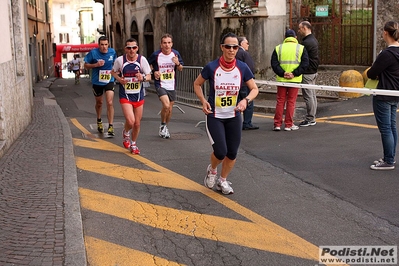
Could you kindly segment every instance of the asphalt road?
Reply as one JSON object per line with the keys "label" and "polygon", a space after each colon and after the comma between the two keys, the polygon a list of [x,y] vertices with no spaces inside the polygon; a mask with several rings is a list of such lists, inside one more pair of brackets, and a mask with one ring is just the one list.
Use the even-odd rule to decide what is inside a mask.
{"label": "asphalt road", "polygon": [[[68,79],[57,79],[50,88],[70,123],[75,148],[86,248],[89,265],[237,265],[318,265],[318,245],[399,245],[399,182],[398,171],[373,171],[368,168],[372,162],[381,157],[382,151],[380,137],[372,115],[370,96],[339,102],[320,104],[317,125],[291,132],[272,132],[272,114],[256,113],[253,122],[261,127],[257,131],[244,131],[236,166],[229,178],[236,193],[226,196],[203,187],[203,180],[211,149],[203,123],[194,126],[204,119],[201,110],[179,104],[184,113],[175,108],[170,126],[171,139],[161,139],[158,135],[160,104],[156,95],[151,93],[147,95],[138,145],[142,154],[135,157],[122,148],[121,130],[124,120],[116,95],[115,100],[115,122],[116,136],[112,139],[96,133],[94,99],[89,81],[84,78],[78,86]],[[104,110],[103,123],[107,119]]]}

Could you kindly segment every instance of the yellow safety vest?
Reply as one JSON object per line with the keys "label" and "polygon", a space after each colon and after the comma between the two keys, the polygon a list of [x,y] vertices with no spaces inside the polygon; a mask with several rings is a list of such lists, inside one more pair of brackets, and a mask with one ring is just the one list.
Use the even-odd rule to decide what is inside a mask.
{"label": "yellow safety vest", "polygon": [[[283,43],[279,45],[275,48],[280,66],[287,72],[292,72],[300,65],[302,54],[303,54],[304,46],[299,44],[296,38],[292,37],[287,37]],[[302,82],[302,75],[294,77],[293,79],[287,79],[283,77],[277,76],[276,80],[280,82],[295,82],[299,83]]]}

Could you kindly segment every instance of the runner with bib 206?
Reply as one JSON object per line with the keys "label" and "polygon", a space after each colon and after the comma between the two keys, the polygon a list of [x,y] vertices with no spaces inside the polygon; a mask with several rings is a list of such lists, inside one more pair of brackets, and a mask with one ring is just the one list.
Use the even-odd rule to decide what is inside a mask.
{"label": "runner with bib 206", "polygon": [[128,149],[134,154],[140,154],[140,151],[136,143],[140,130],[140,126],[143,113],[144,101],[144,91],[143,82],[150,80],[151,76],[151,70],[146,58],[138,53],[139,46],[136,39],[130,37],[125,44],[125,55],[118,57],[115,62],[113,67],[112,74],[119,84],[119,100],[125,119],[124,129],[122,133],[123,141],[123,146]]}

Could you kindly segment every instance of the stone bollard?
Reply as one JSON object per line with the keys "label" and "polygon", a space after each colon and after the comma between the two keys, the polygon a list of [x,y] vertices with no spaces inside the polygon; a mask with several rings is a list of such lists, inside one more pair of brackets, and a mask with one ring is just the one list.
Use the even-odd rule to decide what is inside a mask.
{"label": "stone bollard", "polygon": [[[364,88],[364,84],[363,77],[361,73],[355,70],[347,70],[342,73],[339,79],[339,86],[344,87]],[[360,93],[346,92],[339,92],[339,97],[344,98],[356,98],[362,96],[362,94]]]}

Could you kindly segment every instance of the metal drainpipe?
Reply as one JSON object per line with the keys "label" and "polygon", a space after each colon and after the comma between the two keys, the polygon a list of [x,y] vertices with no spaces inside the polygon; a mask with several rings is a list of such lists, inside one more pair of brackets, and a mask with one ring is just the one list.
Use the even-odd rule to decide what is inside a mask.
{"label": "metal drainpipe", "polygon": [[126,24],[125,20],[126,22],[125,17],[126,17],[125,10],[125,2],[124,0],[122,1],[123,11],[123,40],[126,39]]}
{"label": "metal drainpipe", "polygon": [[374,18],[373,25],[374,23],[373,28],[374,33],[373,36],[373,63],[375,60],[377,55],[376,51],[377,41],[377,8],[378,0],[374,0],[373,15]]}

